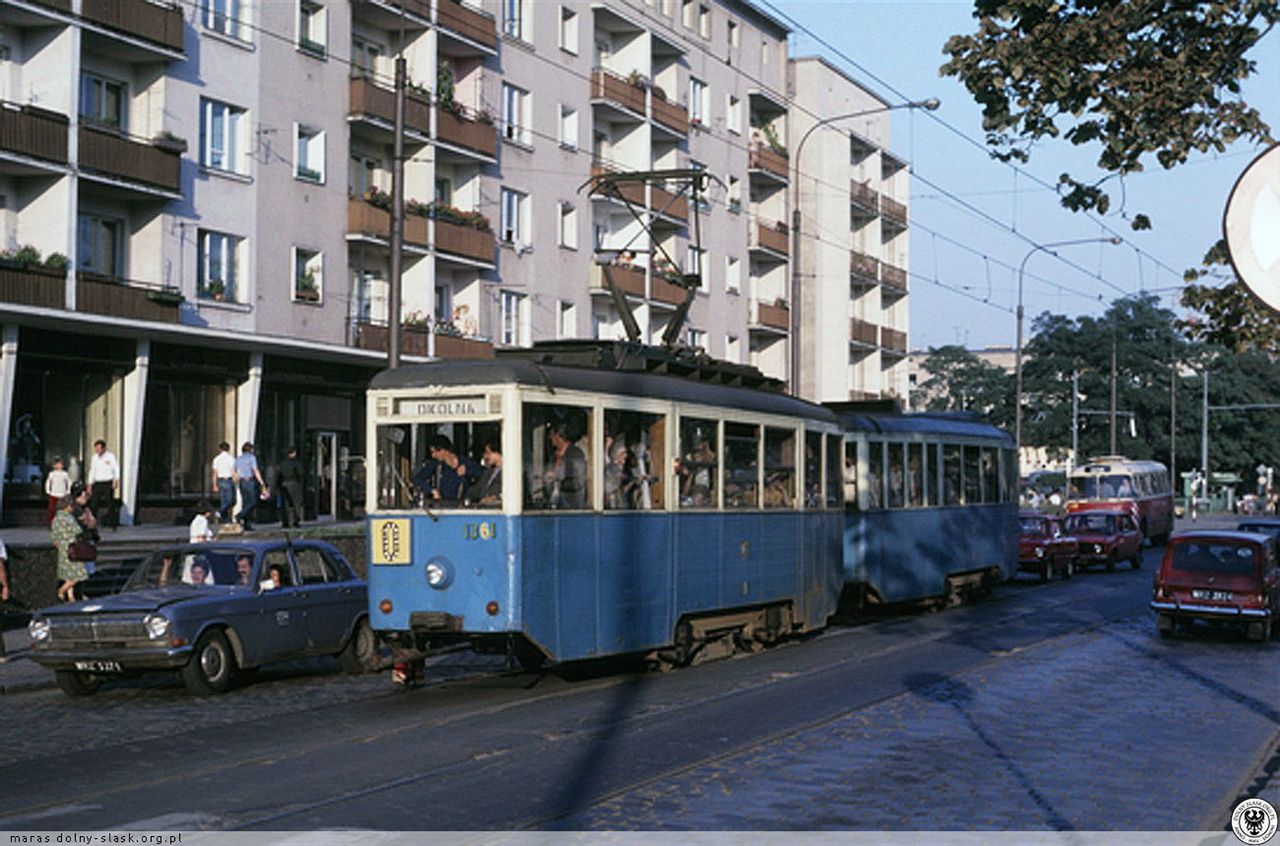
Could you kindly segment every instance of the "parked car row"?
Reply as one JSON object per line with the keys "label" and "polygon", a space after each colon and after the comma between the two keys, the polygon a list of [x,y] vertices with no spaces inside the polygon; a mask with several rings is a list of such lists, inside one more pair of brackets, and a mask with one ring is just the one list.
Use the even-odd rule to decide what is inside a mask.
{"label": "parked car row", "polygon": [[1135,570],[1141,566],[1142,533],[1131,512],[1122,508],[1111,510],[1093,510],[1071,514],[1063,517],[1036,511],[1020,511],[1019,570],[1037,573],[1044,582],[1056,576],[1071,578],[1077,570],[1101,565],[1108,571],[1114,571],[1119,562],[1128,562]]}

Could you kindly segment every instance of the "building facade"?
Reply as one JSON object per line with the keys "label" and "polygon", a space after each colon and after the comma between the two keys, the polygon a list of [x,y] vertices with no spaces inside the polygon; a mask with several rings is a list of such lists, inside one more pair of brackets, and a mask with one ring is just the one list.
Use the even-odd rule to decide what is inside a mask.
{"label": "building facade", "polygon": [[[4,0],[0,5],[0,207],[1,438],[7,446],[3,514],[8,523],[40,514],[43,478],[57,457],[79,478],[97,437],[121,459],[124,519],[168,519],[212,488],[208,465],[220,442],[254,442],[268,467],[296,444],[310,470],[309,511],[322,518],[358,509],[363,463],[363,387],[384,362],[388,339],[395,57],[406,60],[402,350],[406,358],[490,356],[497,347],[553,338],[618,338],[624,329],[604,282],[605,265],[625,295],[646,341],[658,341],[685,296],[689,273],[700,279],[681,337],[712,355],[791,380],[791,169],[787,148],[798,113],[787,93],[803,88],[804,67],[789,72],[786,27],[740,0],[656,0],[538,3],[528,0],[346,0],[342,2],[207,0],[172,7],[141,0]],[[682,178],[593,193],[591,178],[639,170],[704,171],[706,191],[694,203]],[[884,306],[879,283],[865,318],[885,332],[905,332],[905,306]],[[849,241],[903,269],[883,222]],[[893,371],[879,342],[847,392],[883,393],[870,374]],[[893,159],[878,146],[862,167],[888,197]],[[812,398],[833,390],[825,376],[801,391]],[[827,301],[815,289],[809,315],[826,314]],[[814,350],[800,367],[825,366],[828,354]],[[833,257],[810,247],[807,255],[822,269]],[[811,107],[843,108],[838,97]]]}

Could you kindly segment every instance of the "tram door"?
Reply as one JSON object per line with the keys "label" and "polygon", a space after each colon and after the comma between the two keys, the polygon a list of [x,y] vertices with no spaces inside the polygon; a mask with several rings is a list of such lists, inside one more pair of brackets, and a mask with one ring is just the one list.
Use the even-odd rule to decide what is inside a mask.
{"label": "tram door", "polygon": [[322,521],[335,520],[337,512],[338,484],[338,434],[330,431],[320,431],[315,434],[315,460],[316,498],[315,509],[316,519]]}

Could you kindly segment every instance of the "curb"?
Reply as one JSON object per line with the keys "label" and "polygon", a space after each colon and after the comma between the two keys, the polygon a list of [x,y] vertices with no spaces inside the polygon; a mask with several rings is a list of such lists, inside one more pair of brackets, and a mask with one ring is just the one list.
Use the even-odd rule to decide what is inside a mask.
{"label": "curb", "polygon": [[1227,797],[1212,814],[1207,817],[1206,831],[1231,831],[1231,818],[1233,810],[1238,804],[1246,799],[1258,796],[1268,788],[1274,779],[1274,775],[1280,774],[1280,769],[1272,766],[1275,761],[1280,760],[1280,731],[1277,731],[1262,747],[1262,751],[1250,765],[1247,771],[1248,775],[1239,782]]}

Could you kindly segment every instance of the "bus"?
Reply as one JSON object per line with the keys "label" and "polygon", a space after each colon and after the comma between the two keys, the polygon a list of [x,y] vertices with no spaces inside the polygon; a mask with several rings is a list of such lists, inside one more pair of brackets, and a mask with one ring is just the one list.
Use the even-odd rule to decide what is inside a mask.
{"label": "bus", "polygon": [[1174,500],[1170,474],[1162,462],[1131,460],[1121,456],[1100,456],[1090,458],[1087,463],[1072,470],[1069,476],[1067,511],[1071,512],[1127,505],[1139,523],[1144,537],[1157,546],[1166,543],[1173,529]]}

